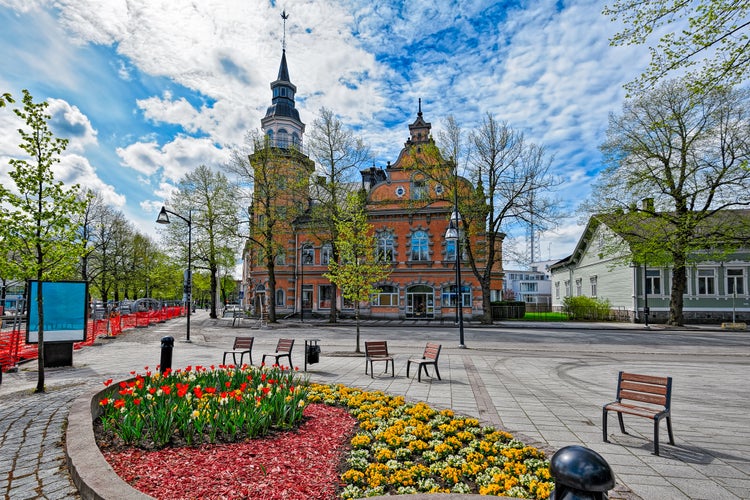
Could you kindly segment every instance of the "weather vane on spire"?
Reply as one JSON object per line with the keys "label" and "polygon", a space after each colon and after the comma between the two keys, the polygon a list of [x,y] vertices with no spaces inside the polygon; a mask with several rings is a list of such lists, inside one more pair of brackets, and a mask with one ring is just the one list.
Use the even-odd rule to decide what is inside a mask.
{"label": "weather vane on spire", "polygon": [[284,9],[281,14],[281,16],[283,20],[283,31],[282,48],[285,52],[286,48],[286,21],[289,17],[289,16]]}

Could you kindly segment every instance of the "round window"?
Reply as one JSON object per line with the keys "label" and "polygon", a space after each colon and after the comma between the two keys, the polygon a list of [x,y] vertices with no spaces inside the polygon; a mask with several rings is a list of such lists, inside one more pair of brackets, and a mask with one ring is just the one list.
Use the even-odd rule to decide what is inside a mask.
{"label": "round window", "polygon": [[439,184],[435,186],[435,190],[436,194],[440,195],[442,194],[444,190],[442,185]]}

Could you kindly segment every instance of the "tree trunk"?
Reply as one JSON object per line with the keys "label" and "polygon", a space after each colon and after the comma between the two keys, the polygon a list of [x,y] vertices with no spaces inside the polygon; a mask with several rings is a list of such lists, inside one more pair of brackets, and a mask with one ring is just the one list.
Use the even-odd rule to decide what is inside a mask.
{"label": "tree trunk", "polygon": [[37,276],[37,296],[38,330],[38,379],[35,391],[37,393],[45,393],[45,372],[44,367],[45,363],[44,336],[44,320],[43,303],[42,280],[42,274],[40,271]]}
{"label": "tree trunk", "polygon": [[276,290],[275,267],[275,257],[268,262],[268,288],[266,296],[266,300],[268,307],[268,317],[267,319],[269,323],[276,323]]}
{"label": "tree trunk", "polygon": [[673,273],[671,290],[670,305],[668,324],[675,326],[682,326],[684,322],[683,312],[684,296],[687,285],[687,272],[685,263],[686,261],[685,255],[681,253],[674,253],[672,257],[673,259]]}
{"label": "tree trunk", "polygon": [[338,288],[335,284],[331,283],[332,289],[332,294],[330,311],[329,318],[329,323],[337,323],[337,294]]}
{"label": "tree trunk", "polygon": [[481,319],[481,324],[491,325],[493,322],[492,315],[491,300],[491,296],[489,283],[482,281],[481,285],[483,312]]}
{"label": "tree trunk", "polygon": [[360,344],[360,305],[358,300],[357,302],[355,316],[356,314],[356,346],[355,353],[361,353]]}
{"label": "tree trunk", "polygon": [[210,318],[214,319],[218,318],[218,314],[216,301],[218,284],[218,268],[214,266],[209,266],[210,278]]}

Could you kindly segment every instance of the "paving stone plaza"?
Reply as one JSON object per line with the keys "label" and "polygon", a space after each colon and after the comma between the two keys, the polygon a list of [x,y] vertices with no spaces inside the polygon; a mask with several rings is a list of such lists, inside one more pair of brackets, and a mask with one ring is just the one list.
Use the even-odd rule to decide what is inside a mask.
{"label": "paving stone plaza", "polygon": [[[259,364],[261,353],[272,352],[280,337],[297,339],[292,356],[295,366],[304,369],[304,340],[317,339],[322,350],[319,363],[307,366],[310,380],[323,383],[340,383],[369,390],[381,390],[465,414],[502,427],[549,453],[568,445],[583,445],[600,453],[614,470],[617,483],[609,498],[678,499],[750,499],[750,390],[746,381],[750,372],[750,331],[724,331],[717,327],[687,327],[679,329],[627,324],[497,324],[490,327],[466,324],[466,349],[459,349],[457,328],[449,322],[438,324],[409,322],[363,323],[361,331],[362,350],[365,340],[386,340],[395,358],[396,377],[381,374],[383,364],[376,364],[375,378],[365,375],[364,357],[354,355],[355,325],[292,320],[258,330],[249,321],[233,328],[231,319],[211,320],[204,310],[192,316],[191,343],[185,342],[185,318],[131,331],[113,339],[103,339],[74,353],[73,366],[46,369],[47,394],[32,394],[37,379],[36,362],[21,365],[16,373],[5,373],[0,388],[0,493],[6,498],[80,498],[66,467],[62,439],[69,409],[79,396],[100,389],[107,378],[121,379],[159,363],[162,336],[174,336],[173,367],[220,364],[223,351],[230,349],[235,335],[254,336],[253,360]],[[661,456],[653,455],[653,426],[648,419],[624,416],[629,435],[621,435],[614,414],[609,417],[609,443],[602,442],[601,406],[614,398],[618,370],[673,377],[672,413],[676,446],[667,444],[665,424],[661,424]],[[406,359],[421,354],[427,340],[443,344],[439,362],[442,380],[423,377],[419,383],[414,369],[406,379]]]}

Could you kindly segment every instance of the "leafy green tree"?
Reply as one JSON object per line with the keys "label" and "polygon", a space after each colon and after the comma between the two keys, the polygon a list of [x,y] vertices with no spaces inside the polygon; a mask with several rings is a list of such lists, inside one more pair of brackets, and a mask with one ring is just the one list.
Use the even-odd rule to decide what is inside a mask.
{"label": "leafy green tree", "polygon": [[81,219],[85,204],[79,197],[79,187],[75,185],[68,188],[54,177],[53,166],[60,161],[60,156],[67,146],[68,141],[54,136],[48,125],[50,116],[45,113],[48,102],[34,103],[30,92],[23,90],[23,109],[14,109],[15,114],[25,122],[27,128],[19,129],[19,134],[22,140],[20,147],[29,157],[9,159],[12,168],[9,174],[15,185],[15,190],[0,185],[0,238],[19,248],[18,259],[10,263],[11,274],[18,278],[34,279],[39,282],[37,304],[39,332],[38,360],[39,370],[36,392],[44,392],[44,330],[43,281],[71,278],[75,268],[84,251],[76,221]]}
{"label": "leafy green tree", "polygon": [[[351,186],[360,170],[371,158],[369,150],[361,139],[354,136],[334,114],[330,109],[321,108],[319,116],[313,123],[307,142],[311,154],[317,163],[317,179],[311,192],[312,203],[310,228],[320,230],[319,239],[330,241],[332,249],[331,258],[332,262],[339,262],[338,233],[338,222],[342,217],[342,212],[347,195],[351,192]],[[332,306],[329,319],[331,323],[335,323],[337,314],[336,298],[337,294],[336,283],[334,285]]]}
{"label": "leafy green tree", "polygon": [[392,265],[379,260],[376,254],[376,240],[373,226],[368,223],[364,202],[360,195],[353,193],[348,196],[345,206],[337,221],[337,244],[340,254],[340,261],[331,260],[329,264],[329,271],[323,275],[340,288],[343,297],[354,302],[355,306],[356,328],[356,352],[360,353],[360,307],[362,302],[369,300],[372,294],[378,292],[375,284],[388,278],[392,270]]}
{"label": "leafy green tree", "polygon": [[[309,178],[314,168],[313,162],[294,147],[282,148],[272,146],[268,138],[257,131],[246,135],[244,147],[233,150],[231,161],[225,168],[236,176],[241,184],[252,192],[247,195],[250,199],[249,224],[247,235],[253,264],[260,263],[267,269],[266,299],[268,307],[268,321],[276,322],[276,261],[282,257],[293,232],[294,221],[305,213],[308,207],[308,192]],[[237,219],[237,229],[244,222]]]}
{"label": "leafy green tree", "polygon": [[[594,186],[591,199],[581,206],[584,211],[605,218],[606,224],[630,246],[626,258],[637,262],[672,267],[672,276],[669,325],[683,325],[683,297],[687,289],[687,266],[697,258],[710,258],[709,251],[727,252],[747,238],[750,228],[730,217],[725,210],[746,208],[750,203],[750,115],[750,91],[715,88],[700,94],[683,80],[662,82],[655,90],[624,102],[622,114],[611,116],[606,141],[601,147],[607,166],[600,174]],[[613,255],[622,250],[614,245],[606,251]]]}
{"label": "leafy green tree", "polygon": [[8,104],[11,104],[15,102],[10,93],[3,93],[0,97],[0,107],[5,107],[7,103]]}
{"label": "leafy green tree", "polygon": [[616,0],[602,12],[610,17],[612,21],[624,23],[625,27],[611,38],[611,45],[630,45],[647,43],[666,27],[686,25],[681,30],[666,31],[659,39],[655,47],[650,46],[651,62],[647,70],[637,79],[626,86],[631,92],[652,89],[659,80],[685,70],[698,85],[707,88],[723,85],[735,85],[746,79],[750,70],[750,5],[747,1],[725,0],[700,0],[693,2],[662,0],[635,1],[631,0]]}
{"label": "leafy green tree", "polygon": [[[223,173],[214,171],[205,165],[201,165],[192,172],[185,175],[178,184],[178,190],[172,198],[171,203],[177,213],[189,217],[192,221],[192,263],[195,268],[207,271],[210,278],[211,318],[218,318],[216,300],[218,287],[219,271],[221,267],[228,267],[234,264],[232,256],[237,254],[240,244],[237,229],[239,197],[236,186],[230,183]],[[185,224],[170,224],[168,231],[171,241],[181,244],[186,241],[187,228]]]}

